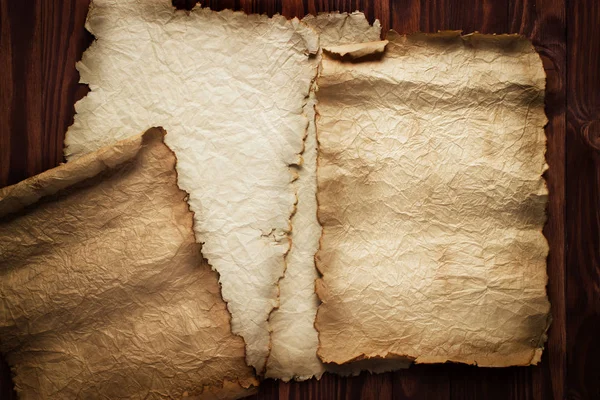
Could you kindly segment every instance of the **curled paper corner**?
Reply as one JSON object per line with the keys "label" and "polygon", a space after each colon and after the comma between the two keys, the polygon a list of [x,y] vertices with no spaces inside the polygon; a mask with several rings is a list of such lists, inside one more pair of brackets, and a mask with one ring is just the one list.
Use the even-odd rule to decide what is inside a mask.
{"label": "curled paper corner", "polygon": [[343,57],[347,56],[353,59],[358,59],[367,56],[380,54],[384,52],[389,41],[387,40],[386,40],[372,42],[349,44],[344,45],[324,47],[323,50],[327,53]]}
{"label": "curled paper corner", "polygon": [[[17,391],[26,397],[88,397],[94,393],[110,397],[146,397],[150,391],[170,398],[233,399],[255,394],[258,381],[245,362],[243,341],[231,333],[230,317],[220,296],[216,275],[202,258],[192,230],[193,218],[183,192],[177,185],[174,153],[164,143],[165,131],[160,128],[151,129],[44,173],[3,191],[0,210],[12,205],[3,201],[20,195],[25,197],[19,204],[49,196],[26,210],[0,220],[0,258],[7,269],[5,278],[23,283],[14,287],[2,285],[2,296],[11,312],[2,314],[4,330],[2,346],[13,369]],[[84,242],[86,262],[77,262],[78,250],[87,234],[93,235],[93,241]],[[44,237],[14,234],[44,228]],[[42,285],[47,296],[41,299],[33,293]],[[42,341],[30,332],[49,331]],[[26,333],[18,318],[29,320]],[[86,285],[78,285],[77,276],[85,279]],[[19,261],[24,261],[25,268],[16,267]],[[22,238],[27,238],[29,246],[23,246]],[[59,185],[58,190],[48,190],[52,185]],[[86,363],[81,369],[72,366]],[[81,174],[89,170],[96,175]]]}
{"label": "curled paper corner", "polygon": [[82,156],[75,162],[67,163],[34,176],[20,183],[0,189],[0,217],[17,212],[35,203],[44,197],[53,195],[59,191],[85,180],[96,176],[106,170],[117,167],[133,158],[140,148],[146,135],[155,135],[155,127],[130,139],[125,139],[112,146],[102,148],[95,153]]}

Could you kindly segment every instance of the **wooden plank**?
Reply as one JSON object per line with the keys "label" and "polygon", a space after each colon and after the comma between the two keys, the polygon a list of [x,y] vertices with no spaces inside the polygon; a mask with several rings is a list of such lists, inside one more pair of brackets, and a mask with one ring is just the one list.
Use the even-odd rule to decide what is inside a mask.
{"label": "wooden plank", "polygon": [[[385,33],[390,30],[390,22],[391,18],[390,9],[390,1],[372,1],[373,16],[380,21],[382,29],[382,33],[386,34]],[[373,22],[373,18],[372,20],[369,14],[367,17],[371,23]]]}
{"label": "wooden plank", "polygon": [[476,31],[484,33],[506,33],[508,26],[507,12],[508,8],[508,0],[485,0],[481,1],[471,0],[462,1],[452,0],[400,0],[391,2],[391,27],[400,33],[410,33],[418,31],[429,32],[436,32],[440,30],[461,30],[464,34]]}
{"label": "wooden plank", "polygon": [[446,19],[446,15],[451,9],[446,5],[450,2],[447,0],[420,0],[420,6],[421,6],[419,26],[421,32],[436,32],[439,30],[449,29]]}
{"label": "wooden plank", "polygon": [[476,31],[491,34],[496,33],[506,33],[508,26],[508,19],[507,15],[508,5],[508,0],[481,0],[479,1],[453,1],[448,5],[446,14],[447,20],[447,29],[453,29],[462,30],[464,34]]}
{"label": "wooden plank", "polygon": [[12,108],[14,100],[13,51],[14,42],[11,33],[11,21],[9,11],[9,3],[3,0],[0,4],[0,53],[2,56],[0,58],[0,120],[0,187],[7,185],[9,182],[11,148],[11,124]]}
{"label": "wooden plank", "polygon": [[566,180],[567,216],[566,220],[567,310],[567,368],[568,398],[573,399],[600,399],[600,299],[600,38],[597,33],[600,22],[600,5],[597,0],[571,1],[568,11],[567,104],[566,169]]}
{"label": "wooden plank", "polygon": [[289,18],[297,17],[300,18],[304,17],[305,13],[305,8],[303,0],[285,0],[287,1],[282,1],[281,14]]}
{"label": "wooden plank", "polygon": [[391,8],[390,13],[391,15],[390,28],[401,34],[407,34],[417,32],[421,30],[421,0],[400,0],[398,1],[391,1]]}
{"label": "wooden plank", "polygon": [[[9,143],[10,154],[6,158],[6,147],[4,151],[0,185],[11,184],[55,166],[63,161],[62,147],[65,131],[72,121],[74,97],[77,92],[73,90],[78,78],[75,65],[88,41],[83,25],[88,6],[88,0],[71,0],[60,3],[49,0],[39,0],[32,2],[3,2],[3,15],[7,17],[7,23],[2,25],[11,41],[12,52],[3,53],[4,64],[10,62],[11,68],[7,70],[11,79],[7,81],[0,95],[3,106],[2,118],[8,120],[1,125],[9,127],[9,140],[3,139],[3,143]],[[9,171],[4,170],[8,158]]]}
{"label": "wooden plank", "polygon": [[[13,129],[12,120],[12,111],[15,100],[14,95],[15,78],[13,74],[13,64],[18,55],[20,49],[15,44],[11,32],[11,18],[13,14],[9,8],[9,2],[3,1],[0,4],[0,55],[0,99],[0,187],[6,186],[14,180],[18,180],[21,173],[11,166],[12,144]],[[0,398],[12,400],[17,398],[13,388],[10,369],[3,357],[0,361]],[[14,54],[12,49],[16,47]]]}
{"label": "wooden plank", "polygon": [[[15,183],[38,172],[35,166],[41,160],[30,160],[29,156],[38,144],[32,143],[30,150],[29,141],[30,135],[34,137],[40,122],[32,112],[40,112],[33,105],[31,100],[33,92],[31,88],[41,77],[35,76],[33,69],[36,65],[36,59],[31,55],[34,51],[33,40],[35,25],[28,22],[34,21],[35,8],[23,2],[9,2],[5,7],[8,14],[7,21],[9,25],[12,51],[13,56],[10,60],[12,68],[12,80],[9,84],[9,90],[12,94],[10,112],[10,125],[11,129],[9,167],[10,171],[6,184]],[[31,118],[26,117],[33,114]]]}

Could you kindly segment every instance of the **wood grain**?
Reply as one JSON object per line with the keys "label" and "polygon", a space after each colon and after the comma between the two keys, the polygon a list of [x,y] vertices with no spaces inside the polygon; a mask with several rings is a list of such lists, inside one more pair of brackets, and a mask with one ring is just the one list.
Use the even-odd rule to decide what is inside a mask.
{"label": "wood grain", "polygon": [[567,355],[567,383],[569,399],[600,399],[600,370],[598,364],[600,357],[600,240],[600,39],[597,32],[600,21],[600,6],[597,0],[573,1],[568,10],[568,26],[567,45],[569,49],[567,60],[567,87],[566,182],[566,236],[567,292],[566,313]]}
{"label": "wood grain", "polygon": [[[600,38],[597,32],[600,21],[598,0],[270,0],[208,0],[202,4],[217,10],[229,8],[272,15],[278,13],[290,17],[325,11],[364,11],[369,20],[379,19],[384,29],[393,28],[402,33],[451,29],[489,33],[518,32],[530,38],[540,53],[547,73],[546,111],[549,121],[546,130],[548,140],[547,159],[549,167],[546,177],[549,190],[548,221],[544,231],[550,246],[548,262],[548,289],[554,319],[541,365],[537,367],[492,369],[455,365],[426,365],[392,373],[344,378],[326,374],[320,381],[282,383],[270,380],[264,382],[256,399],[600,399],[600,249]],[[72,121],[74,101],[87,93],[85,87],[79,84],[75,64],[92,39],[83,27],[89,0],[0,0],[0,186],[14,183],[63,162],[62,147],[65,131]],[[13,399],[9,371],[5,364],[0,366],[0,399]],[[189,9],[197,3],[193,0],[173,0],[178,7]]]}
{"label": "wood grain", "polygon": [[564,0],[548,0],[541,7],[533,0],[511,0],[509,4],[510,31],[530,37],[541,57],[547,74],[546,101],[546,111],[549,121],[546,127],[547,143],[547,151],[546,156],[549,168],[545,176],[549,192],[548,219],[544,232],[550,247],[548,262],[549,283],[547,288],[552,307],[554,322],[550,330],[544,362],[542,368],[533,370],[532,383],[538,387],[545,387],[550,381],[552,397],[556,399],[564,398],[565,392],[566,356],[566,331],[564,323],[565,319],[565,217],[565,139],[566,117],[566,43],[565,30],[566,22]]}
{"label": "wood grain", "polygon": [[9,181],[9,173],[17,175],[10,166],[12,128],[10,125],[12,108],[14,100],[14,94],[13,90],[14,82],[12,63],[12,53],[13,43],[10,23],[8,2],[2,1],[0,4],[0,88],[2,91],[0,98],[0,187],[6,185]]}

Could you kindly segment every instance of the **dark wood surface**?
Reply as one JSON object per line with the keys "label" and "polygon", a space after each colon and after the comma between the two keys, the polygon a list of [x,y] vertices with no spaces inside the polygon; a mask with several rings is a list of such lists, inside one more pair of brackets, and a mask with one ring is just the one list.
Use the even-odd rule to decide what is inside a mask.
{"label": "dark wood surface", "polygon": [[[546,177],[549,190],[548,220],[544,232],[550,244],[548,289],[554,321],[550,329],[547,349],[539,366],[495,369],[453,365],[414,366],[407,370],[377,375],[365,374],[349,379],[326,374],[320,381],[285,383],[268,380],[261,385],[258,399],[600,399],[600,6],[597,0],[299,0],[231,0],[227,1],[208,1],[203,4],[214,9],[230,8],[269,14],[280,13],[289,17],[324,11],[363,11],[371,21],[378,17],[385,31],[391,27],[401,33],[455,29],[488,33],[521,33],[532,40],[542,57],[547,74],[546,110],[549,120],[546,132],[548,140],[547,159],[549,167]],[[87,88],[79,84],[75,64],[93,38],[84,30],[84,23],[89,0],[0,0],[0,188],[55,166],[63,160],[62,149],[65,130],[72,122],[75,101],[85,95]],[[5,364],[0,367],[0,399],[13,398],[9,369]],[[190,7],[195,1],[173,0],[180,7]]]}

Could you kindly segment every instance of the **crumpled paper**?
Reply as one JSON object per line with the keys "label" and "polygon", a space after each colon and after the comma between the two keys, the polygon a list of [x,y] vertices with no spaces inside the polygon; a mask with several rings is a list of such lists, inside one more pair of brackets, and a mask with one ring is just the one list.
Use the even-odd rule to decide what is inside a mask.
{"label": "crumpled paper", "polygon": [[[317,219],[316,186],[316,166],[317,150],[314,107],[316,100],[312,89],[306,110],[309,123],[304,149],[302,165],[298,167],[298,179],[294,182],[298,196],[296,211],[292,219],[292,230],[290,234],[292,246],[286,257],[286,267],[285,276],[279,281],[280,297],[280,306],[271,315],[269,322],[272,332],[272,346],[267,365],[266,376],[271,378],[304,380],[315,376],[319,378],[326,369],[317,356],[318,338],[314,323],[316,312],[319,302],[314,290],[315,281],[318,276],[314,261],[314,257],[319,245],[321,229]],[[381,27],[377,21],[372,27],[361,12],[349,13],[324,13],[317,16],[308,15],[301,21],[312,28],[319,36],[321,46],[327,45],[379,40]]]}
{"label": "crumpled paper", "polygon": [[[296,212],[292,218],[292,246],[286,257],[287,265],[285,275],[279,282],[280,294],[280,307],[272,312],[269,322],[272,332],[272,345],[265,376],[285,380],[304,380],[313,377],[320,378],[325,371],[346,375],[358,374],[363,370],[378,372],[407,367],[409,363],[386,360],[374,360],[342,366],[324,365],[317,356],[318,336],[314,325],[314,321],[319,301],[314,290],[315,280],[319,277],[313,259],[318,248],[321,229],[317,219],[316,180],[317,147],[314,108],[316,99],[313,86],[306,110],[309,123],[303,156],[303,163],[298,169],[298,178],[295,182],[298,198]],[[318,33],[321,46],[327,46],[379,41],[381,28],[378,20],[371,26],[362,12],[348,13],[323,13],[316,16],[310,15],[301,20]]]}
{"label": "crumpled paper", "polygon": [[[89,83],[92,92],[76,106],[77,116],[66,138],[66,154],[69,160],[124,137],[122,133],[160,124],[168,129],[167,143],[178,156],[179,186],[190,193],[189,204],[195,215],[195,234],[210,262],[221,275],[223,295],[232,314],[232,329],[246,340],[248,363],[265,376],[287,380],[319,377],[325,369],[343,374],[355,373],[364,368],[377,372],[403,366],[415,355],[385,351],[360,354],[346,359],[351,365],[325,367],[314,353],[319,343],[313,323],[318,301],[312,284],[317,276],[313,260],[321,233],[316,216],[316,144],[314,120],[314,80],[321,57],[317,34],[325,51],[325,88],[319,95],[325,99],[324,107],[336,108],[327,79],[339,73],[335,86],[346,89],[355,103],[348,106],[342,101],[337,106],[355,114],[361,131],[385,130],[406,116],[409,136],[419,133],[424,120],[439,129],[444,123],[438,113],[436,92],[446,91],[441,100],[452,103],[447,97],[470,98],[474,101],[448,105],[449,119],[457,127],[466,119],[465,135],[482,125],[481,109],[492,106],[477,86],[471,88],[477,96],[464,96],[464,76],[455,78],[459,71],[470,72],[470,82],[487,85],[487,74],[474,78],[472,68],[500,59],[500,65],[513,67],[508,42],[505,37],[487,38],[478,34],[462,40],[474,49],[456,51],[456,34],[411,37],[432,39],[408,45],[393,42],[379,41],[380,25],[370,26],[361,13],[310,16],[300,21],[197,8],[189,12],[174,10],[168,0],[134,1],[96,0],[92,3],[87,26],[97,39],[78,66],[84,83]],[[343,171],[342,178],[363,179],[359,170],[387,170],[377,154],[387,150],[368,137],[355,151],[367,151],[370,157],[353,177]],[[419,166],[409,177],[417,179],[426,163],[456,156],[455,152],[438,155],[436,142],[426,152],[404,155],[393,139],[390,147]],[[389,58],[417,69],[422,76],[399,80]],[[371,69],[356,89],[354,73],[367,64]],[[345,131],[348,122],[333,115],[328,118],[337,131]],[[328,299],[327,275],[318,285],[319,294]],[[444,77],[442,83],[423,80],[423,76]],[[363,96],[367,82],[381,82]],[[509,82],[509,93],[518,92],[519,83]],[[404,92],[397,97],[386,84]],[[420,116],[426,105],[436,111]],[[437,68],[423,69],[425,64],[441,66],[441,74]],[[457,189],[468,191],[469,187],[458,181]],[[479,140],[489,141],[489,129]],[[373,104],[386,112],[376,115]],[[342,163],[348,151],[340,149]],[[320,209],[340,206],[324,203]],[[338,362],[321,355],[328,364]],[[394,162],[389,169],[394,173],[398,163]],[[491,128],[504,122],[490,121]],[[421,355],[418,361],[434,360]],[[383,259],[395,258],[382,252]],[[427,181],[422,187],[436,186]],[[380,96],[373,102],[368,96]],[[527,87],[520,91],[535,92]]]}
{"label": "crumpled paper", "polygon": [[0,190],[0,300],[0,347],[13,371],[16,390],[22,399],[108,398],[112,399],[197,398],[238,398],[252,393],[257,382],[246,365],[243,339],[231,333],[230,317],[220,293],[217,275],[203,259],[193,233],[193,217],[185,200],[187,195],[177,187],[174,155],[163,143],[163,130],[151,129],[145,133],[104,148],[15,185]]}
{"label": "crumpled paper", "polygon": [[223,296],[232,315],[233,332],[243,337],[247,347],[247,360],[260,374],[263,370],[270,350],[269,314],[278,304],[278,282],[285,270],[285,256],[290,247],[290,219],[295,209],[296,195],[290,165],[299,164],[308,122],[304,114],[310,88],[316,76],[318,39],[312,30],[297,20],[246,14],[228,10],[217,12],[197,7],[190,12],[175,10],[170,0],[93,0],[85,27],[97,38],[78,65],[82,82],[89,84],[91,92],[76,104],[75,122],[67,131],[65,155],[70,160],[151,126],[163,126],[169,133],[165,141],[177,156],[178,185],[189,194],[189,205],[194,214],[196,239],[203,244],[202,252],[214,269],[219,272]]}
{"label": "crumpled paper", "polygon": [[323,231],[316,264],[323,275],[316,286],[321,303],[316,320],[320,343],[318,353],[323,361],[341,364],[356,360],[400,357],[423,363],[452,361],[483,366],[535,365],[540,359],[550,319],[545,287],[548,245],[541,231],[544,224],[547,190],[542,175],[545,169],[544,100],[545,76],[541,61],[529,41],[516,35],[461,35],[457,32],[401,36],[391,31],[386,42],[325,48],[322,68],[318,82],[317,127],[319,150],[317,171],[319,216]]}

